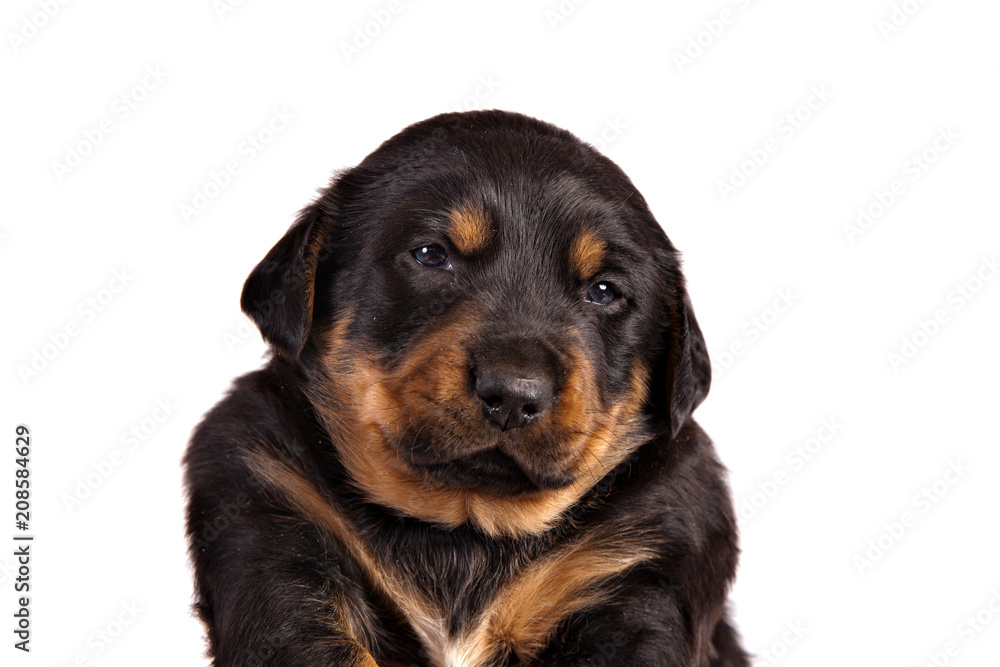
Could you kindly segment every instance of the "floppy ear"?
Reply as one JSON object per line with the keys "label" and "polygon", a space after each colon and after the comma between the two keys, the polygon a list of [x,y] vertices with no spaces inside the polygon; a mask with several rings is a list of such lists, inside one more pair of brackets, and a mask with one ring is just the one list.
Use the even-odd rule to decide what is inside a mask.
{"label": "floppy ear", "polygon": [[693,411],[706,398],[711,382],[711,367],[706,344],[696,318],[688,295],[682,291],[682,299],[674,325],[669,327],[666,334],[670,339],[668,348],[670,361],[667,377],[671,437],[676,436],[681,427]]}
{"label": "floppy ear", "polygon": [[324,214],[318,203],[302,211],[296,221],[251,273],[244,284],[241,299],[241,308],[255,323],[266,340],[276,352],[295,358],[301,352],[311,330],[317,265],[330,251],[324,247],[327,225],[323,224]]}

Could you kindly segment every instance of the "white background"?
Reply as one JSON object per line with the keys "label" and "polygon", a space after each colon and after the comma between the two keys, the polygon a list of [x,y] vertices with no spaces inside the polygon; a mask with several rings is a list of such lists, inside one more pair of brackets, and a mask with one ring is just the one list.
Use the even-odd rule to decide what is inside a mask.
{"label": "white background", "polygon": [[[561,125],[598,145],[630,175],[685,258],[691,294],[717,368],[712,392],[697,414],[728,468],[741,519],[743,558],[732,598],[736,620],[761,665],[994,665],[1000,655],[1000,538],[998,534],[998,341],[1000,282],[990,264],[1000,252],[996,190],[1000,108],[1000,5],[994,2],[711,0],[684,3],[550,2],[463,3],[439,1],[343,3],[246,1],[233,8],[208,0],[162,3],[10,0],[3,9],[0,241],[3,329],[0,537],[12,546],[14,427],[25,422],[33,431],[32,653],[13,650],[13,546],[0,548],[0,664],[203,665],[202,627],[189,614],[192,590],[183,537],[180,459],[190,430],[236,376],[260,365],[265,347],[237,308],[241,282],[335,170],[354,164],[401,127],[442,111],[468,107],[514,109]],[[210,185],[230,160],[240,169],[223,188]],[[194,205],[197,193],[211,196],[187,221],[181,205]],[[877,214],[855,235],[859,206]],[[269,133],[275,110],[293,119]],[[724,199],[719,183],[739,184]],[[261,141],[251,160],[250,135]],[[812,447],[808,462],[795,448]]]}

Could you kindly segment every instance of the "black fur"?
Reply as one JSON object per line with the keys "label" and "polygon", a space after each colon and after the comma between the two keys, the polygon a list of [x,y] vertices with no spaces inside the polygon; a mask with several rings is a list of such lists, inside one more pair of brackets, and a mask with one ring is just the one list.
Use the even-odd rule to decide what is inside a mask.
{"label": "black fur", "polygon": [[[353,553],[286,503],[244,464],[245,452],[256,450],[299,471],[355,528],[374,553],[440,606],[455,637],[471,625],[505,583],[540,557],[588,530],[605,526],[638,526],[657,535],[658,557],[617,577],[612,598],[560,621],[542,650],[529,660],[498,654],[496,665],[705,665],[735,667],[748,664],[723,611],[739,553],[728,486],[710,440],[689,416],[709,391],[708,355],[685,289],[678,255],[628,178],[614,164],[564,130],[520,115],[491,111],[440,115],[407,128],[333,181],[259,264],[246,282],[241,303],[274,351],[266,367],[237,380],[228,396],[209,413],[193,435],[185,461],[189,499],[188,530],[196,576],[197,609],[208,630],[209,651],[216,665],[361,665],[367,652],[381,665],[430,665],[428,653],[396,602],[371,584]],[[633,369],[642,364],[650,371],[650,386],[633,434],[641,443],[545,530],[521,535],[491,535],[471,524],[447,528],[371,501],[338,454],[340,433],[325,426],[311,386],[324,382],[322,334],[349,320],[347,339],[385,368],[398,368],[414,345],[472,303],[478,318],[467,339],[473,385],[479,364],[517,364],[534,373],[542,362],[507,360],[528,344],[544,351],[545,378],[561,401],[572,351],[564,333],[574,331],[594,373],[594,393],[606,410],[629,394]],[[418,429],[405,456],[435,484],[474,485],[515,498],[566,481],[550,471],[543,452],[529,464],[496,450],[476,451],[476,437],[496,428],[486,420],[455,426],[441,404],[440,429]],[[493,235],[482,254],[466,257],[447,245],[447,211],[470,200],[484,207]],[[607,245],[599,277],[584,283],[574,278],[559,254],[584,227],[596,230]],[[433,242],[448,247],[453,270],[430,269],[413,262],[413,249]],[[584,302],[584,294],[597,279],[613,283],[621,296],[606,307]],[[363,637],[339,633],[336,619],[346,614],[365,623]],[[545,421],[496,438],[544,437]],[[445,460],[444,447],[468,448],[469,455]]]}

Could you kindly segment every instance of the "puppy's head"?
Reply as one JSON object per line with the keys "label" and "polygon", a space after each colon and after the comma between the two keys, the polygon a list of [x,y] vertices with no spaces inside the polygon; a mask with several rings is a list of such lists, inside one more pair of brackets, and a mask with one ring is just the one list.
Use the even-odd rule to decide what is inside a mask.
{"label": "puppy's head", "polygon": [[301,365],[307,379],[306,390],[353,480],[370,499],[412,516],[453,526],[470,520],[488,532],[514,534],[542,530],[636,448],[660,431],[673,438],[709,389],[709,366],[704,343],[686,295],[677,254],[632,183],[612,162],[565,131],[521,115],[494,111],[442,115],[409,127],[341,176],[311,205],[248,278],[241,302],[275,352]]}

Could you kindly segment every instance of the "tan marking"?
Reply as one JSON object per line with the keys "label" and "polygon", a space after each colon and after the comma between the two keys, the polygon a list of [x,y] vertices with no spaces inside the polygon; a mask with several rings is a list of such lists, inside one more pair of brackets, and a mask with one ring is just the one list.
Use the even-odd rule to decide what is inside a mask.
{"label": "tan marking", "polygon": [[[372,588],[396,603],[407,618],[415,632],[434,657],[433,647],[445,644],[448,633],[445,616],[429,599],[378,558],[359,534],[357,530],[304,476],[287,465],[263,453],[251,451],[245,454],[245,462],[257,477],[283,496],[307,520],[324,529],[330,536],[341,544],[345,552],[351,555]],[[371,649],[361,641],[370,641],[363,619],[344,619],[343,623],[333,622],[335,626],[356,641],[361,649]],[[376,664],[373,659],[364,666]],[[442,667],[448,664],[441,662]]]}
{"label": "tan marking", "polygon": [[656,538],[649,533],[624,526],[601,527],[583,534],[578,540],[544,556],[529,566],[506,587],[490,607],[488,619],[473,641],[474,645],[492,646],[491,655],[504,648],[512,652],[522,661],[533,657],[544,648],[548,640],[559,624],[573,614],[605,601],[615,589],[607,584],[616,576],[637,565],[655,558],[658,552]]}
{"label": "tan marking", "polygon": [[451,211],[449,218],[449,237],[456,248],[464,255],[474,255],[482,251],[491,240],[493,232],[487,215],[480,207],[469,205],[463,205]]}
{"label": "tan marking", "polygon": [[606,246],[605,242],[601,239],[591,230],[587,229],[578,234],[573,240],[569,252],[570,267],[574,275],[579,279],[583,280],[593,277],[599,270],[604,257]]}
{"label": "tan marking", "polygon": [[[628,570],[656,557],[659,545],[656,535],[631,526],[597,526],[530,563],[503,586],[468,630],[457,637],[449,635],[447,619],[441,608],[400,575],[393,564],[381,561],[351,523],[302,475],[283,463],[261,452],[248,452],[245,460],[255,475],[276,491],[306,519],[321,527],[352,556],[373,589],[398,604],[423,644],[433,667],[485,667],[512,655],[522,662],[532,659],[540,652],[559,625],[570,616],[607,600],[614,592],[613,579]],[[361,651],[371,646],[364,619],[346,619],[331,623],[356,640]],[[370,653],[364,652],[362,664],[366,667],[377,665]]]}
{"label": "tan marking", "polygon": [[[575,481],[564,487],[511,497],[473,489],[454,488],[429,480],[410,467],[389,441],[397,441],[410,421],[446,404],[471,423],[480,418],[463,382],[464,360],[461,342],[468,334],[476,317],[469,312],[452,317],[452,322],[412,346],[405,362],[392,372],[381,369],[350,343],[345,334],[350,322],[345,319],[324,337],[324,377],[312,378],[306,388],[351,477],[370,500],[413,517],[453,528],[469,521],[488,534],[517,536],[544,532],[606,474],[632,452],[640,444],[633,438],[645,390],[645,370],[636,372],[633,395],[607,411],[601,410],[593,395],[594,373],[584,355],[577,355],[564,391],[566,407],[552,419],[567,437],[563,451],[554,452]],[[455,372],[441,372],[442,368],[452,368]],[[432,365],[432,372],[420,371]]]}

